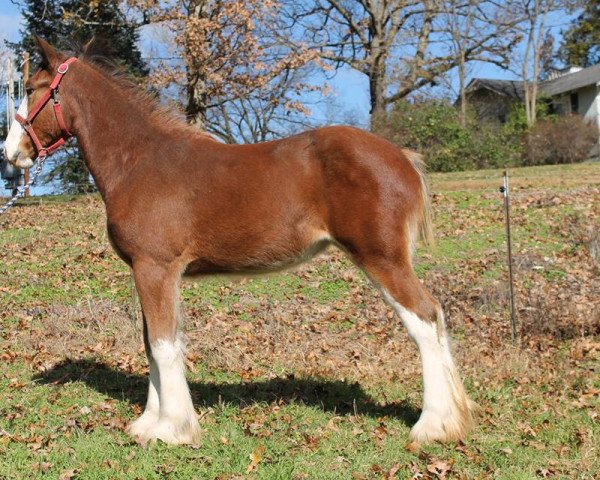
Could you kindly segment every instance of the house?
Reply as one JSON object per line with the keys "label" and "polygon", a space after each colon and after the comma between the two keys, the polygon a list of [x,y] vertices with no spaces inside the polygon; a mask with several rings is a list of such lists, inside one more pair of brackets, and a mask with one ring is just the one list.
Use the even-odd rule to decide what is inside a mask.
{"label": "house", "polygon": [[[548,79],[538,84],[538,97],[544,99],[549,102],[551,110],[559,114],[579,114],[589,121],[596,124],[600,128],[600,64],[588,68],[570,67],[565,69],[552,71]],[[524,101],[523,81],[486,79],[475,78],[468,85],[466,91],[469,104],[473,106],[479,118],[504,123],[507,119],[513,103]]]}

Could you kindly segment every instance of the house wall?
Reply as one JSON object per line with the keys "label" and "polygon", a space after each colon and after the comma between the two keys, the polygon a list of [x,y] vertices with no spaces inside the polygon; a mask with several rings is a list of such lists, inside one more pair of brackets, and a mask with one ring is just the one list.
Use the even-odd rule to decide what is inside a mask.
{"label": "house wall", "polygon": [[[597,125],[599,131],[600,133],[600,87],[595,85],[591,85],[578,90],[579,104],[579,114],[583,116],[587,120]],[[600,135],[599,138],[597,147],[593,148],[589,155],[592,157],[600,157]]]}
{"label": "house wall", "polygon": [[578,90],[579,104],[579,114],[583,116],[587,119],[593,121],[598,121],[598,88],[594,85],[592,85]]}

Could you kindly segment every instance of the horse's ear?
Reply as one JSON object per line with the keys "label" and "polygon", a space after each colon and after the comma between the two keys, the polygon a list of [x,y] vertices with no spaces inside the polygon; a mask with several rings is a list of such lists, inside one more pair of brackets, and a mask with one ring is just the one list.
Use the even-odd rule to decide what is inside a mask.
{"label": "horse's ear", "polygon": [[51,67],[60,61],[60,56],[56,49],[47,42],[42,38],[36,35],[35,34],[34,38],[44,63]]}

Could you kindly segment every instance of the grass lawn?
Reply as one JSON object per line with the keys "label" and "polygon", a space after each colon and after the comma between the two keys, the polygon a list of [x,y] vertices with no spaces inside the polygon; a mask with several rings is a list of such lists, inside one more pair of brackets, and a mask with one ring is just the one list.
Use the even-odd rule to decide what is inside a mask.
{"label": "grass lawn", "polygon": [[444,305],[458,362],[470,396],[480,405],[476,428],[464,443],[415,447],[407,444],[409,430],[420,414],[421,380],[418,353],[400,324],[361,272],[334,249],[295,271],[266,277],[237,281],[219,278],[183,285],[182,294],[188,341],[188,376],[203,434],[199,446],[173,448],[157,442],[143,449],[124,434],[124,427],[142,411],[147,385],[139,314],[128,268],[112,253],[106,237],[104,209],[98,196],[30,198],[0,219],[0,478],[121,479],[532,479],[537,478],[600,479],[600,163],[587,164],[510,170],[519,344],[510,344],[503,206],[500,193],[501,171],[493,170],[430,175],[438,246],[417,251],[417,273]]}

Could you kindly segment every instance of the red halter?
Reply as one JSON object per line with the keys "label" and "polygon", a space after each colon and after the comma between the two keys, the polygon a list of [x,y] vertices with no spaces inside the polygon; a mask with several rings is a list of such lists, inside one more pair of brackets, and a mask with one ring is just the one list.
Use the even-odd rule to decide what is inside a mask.
{"label": "red halter", "polygon": [[[49,87],[37,104],[29,114],[26,119],[17,113],[15,119],[19,122],[30,137],[34,144],[38,152],[38,158],[45,157],[63,145],[67,139],[71,137],[72,135],[66,126],[58,97],[58,87],[63,77],[68,70],[70,65],[78,59],[73,56],[57,67],[57,73]],[[39,139],[32,126],[33,121],[50,99],[53,101],[53,107],[57,121],[62,133],[61,138],[48,147],[43,147]]]}

